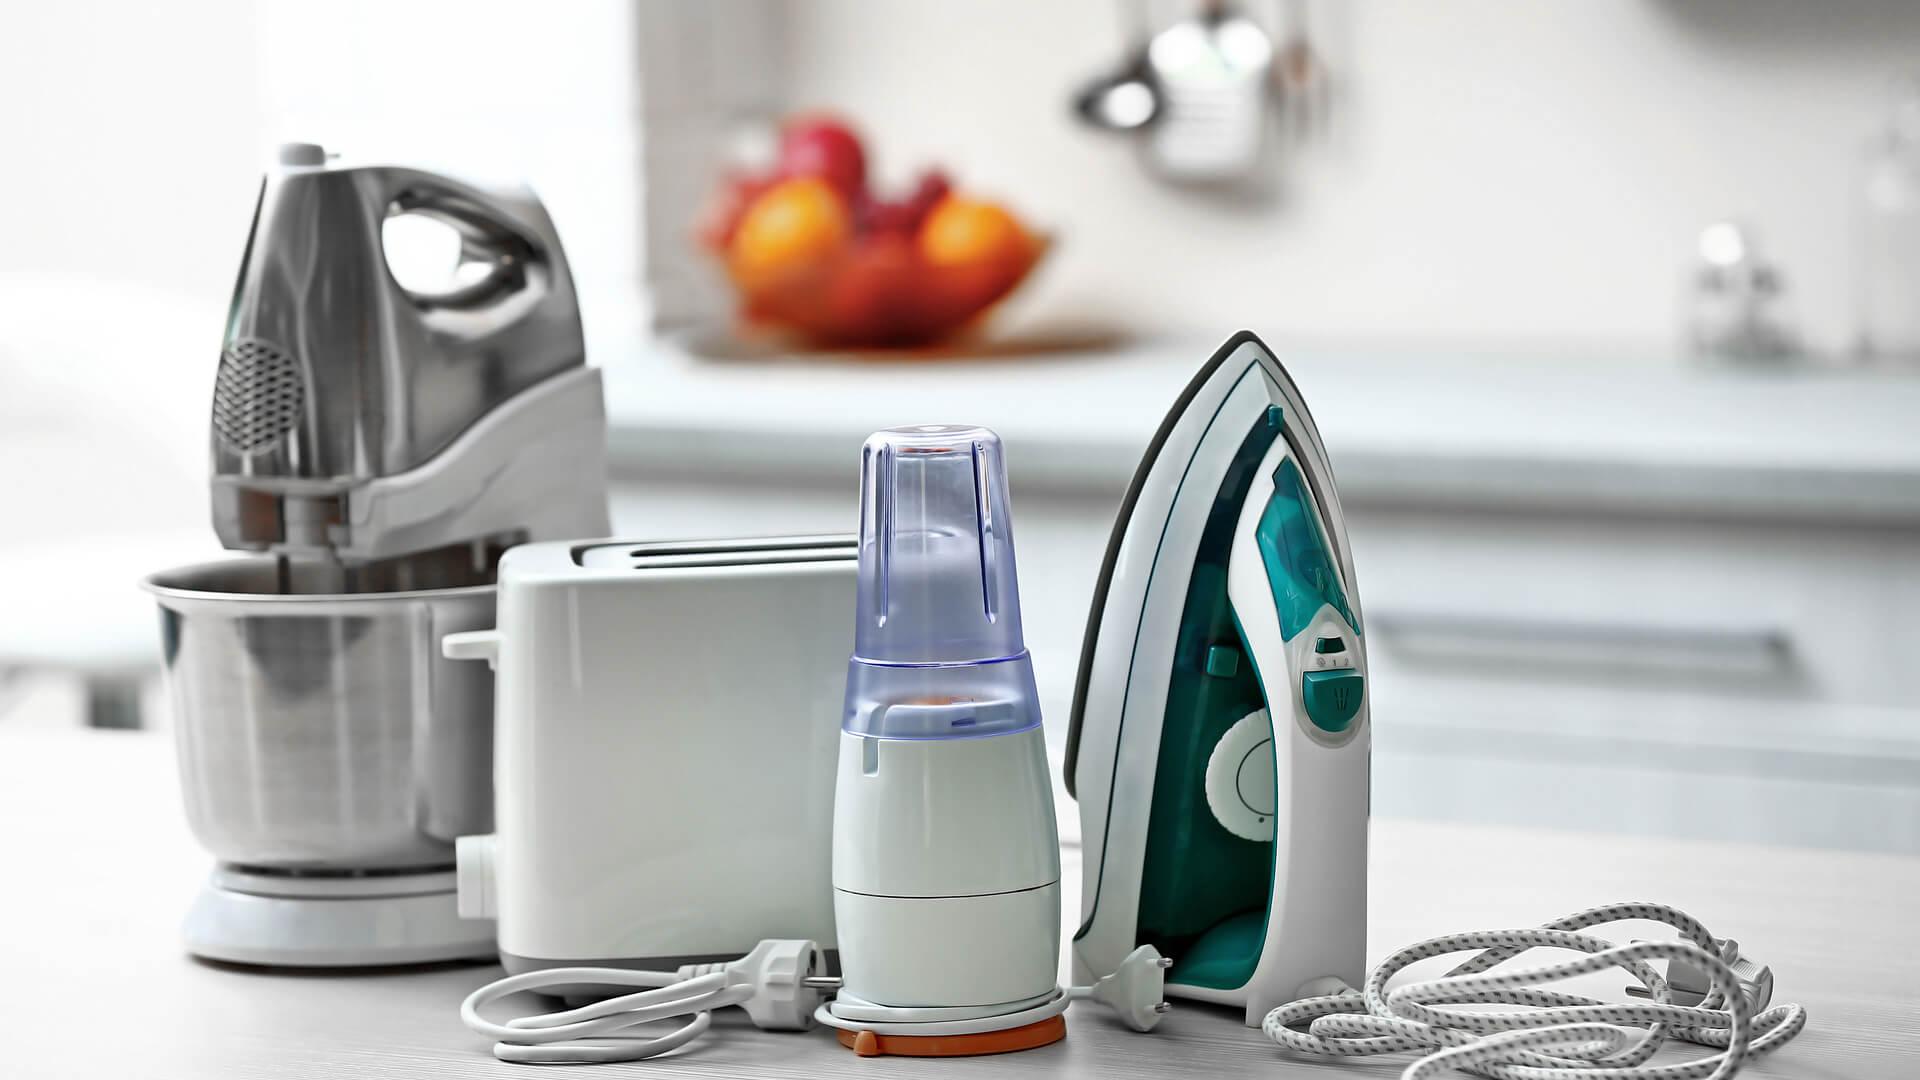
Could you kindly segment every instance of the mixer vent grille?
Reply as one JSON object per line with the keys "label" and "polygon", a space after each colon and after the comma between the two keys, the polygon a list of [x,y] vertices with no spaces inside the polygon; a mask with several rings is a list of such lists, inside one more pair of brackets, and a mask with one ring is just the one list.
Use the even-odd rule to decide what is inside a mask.
{"label": "mixer vent grille", "polygon": [[257,453],[276,444],[300,419],[304,404],[304,383],[298,366],[290,355],[271,343],[254,339],[241,339],[231,342],[223,352],[215,383],[212,420],[216,435],[225,446],[239,453]]}

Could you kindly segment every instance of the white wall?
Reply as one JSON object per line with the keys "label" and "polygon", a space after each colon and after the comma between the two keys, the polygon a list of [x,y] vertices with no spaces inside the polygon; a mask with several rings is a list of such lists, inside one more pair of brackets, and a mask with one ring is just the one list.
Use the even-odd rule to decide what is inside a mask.
{"label": "white wall", "polygon": [[540,190],[557,219],[580,278],[627,307],[637,293],[637,106],[632,12],[624,0],[588,0],[535,7],[506,0],[343,0],[309,3],[208,0],[166,6],[122,0],[11,3],[0,26],[0,220],[0,276],[70,272],[171,295],[207,318],[207,349],[216,346],[267,153],[280,140],[320,141],[360,159],[384,157],[459,172],[528,179]]}
{"label": "white wall", "polygon": [[1125,146],[1077,127],[1066,105],[1074,86],[1123,51],[1113,0],[974,0],[964,3],[815,0],[795,22],[791,59],[793,103],[842,107],[867,125],[889,173],[934,160],[947,162],[965,184],[1000,194],[1061,235],[1054,259],[1024,310],[1215,333],[1244,324],[1275,333],[1354,338],[1663,349],[1674,343],[1682,279],[1700,226],[1729,214],[1750,218],[1786,272],[1794,306],[1815,345],[1839,345],[1849,329],[1847,218],[1854,166],[1895,71],[1920,67],[1920,6],[1895,0],[1610,0],[1578,3],[1525,0],[1316,0],[1314,8],[1344,82],[1336,143],[1297,160],[1275,205],[1224,209],[1162,188],[1139,171]]}
{"label": "white wall", "polygon": [[215,0],[179,5],[79,2],[9,4],[0,23],[0,221],[0,273],[65,272],[133,279],[200,300],[211,314],[209,348],[217,344],[219,322],[240,256],[259,178],[259,147],[264,137],[260,97],[255,88],[255,11],[242,0]]}
{"label": "white wall", "polygon": [[464,173],[529,179],[548,201],[573,261],[589,332],[618,333],[635,319],[638,300],[637,104],[632,10],[625,0],[585,0],[536,8],[508,0],[339,0],[327,3],[211,1],[163,5],[126,0],[9,3],[0,19],[0,524],[0,545],[43,534],[183,532],[207,537],[204,466],[209,394],[227,309],[268,153],[282,140],[319,141],[359,159],[386,158]]}
{"label": "white wall", "polygon": [[[1111,0],[814,0],[764,15],[786,26],[786,56],[708,50],[716,84],[785,68],[792,104],[843,107],[871,128],[883,172],[904,178],[918,163],[944,161],[970,186],[1001,195],[1059,234],[1060,245],[1021,307],[1030,314],[1210,333],[1241,323],[1279,334],[1473,343],[1586,343],[1658,350],[1673,341],[1684,268],[1699,226],[1729,213],[1750,217],[1787,273],[1793,304],[1816,345],[1839,345],[1850,323],[1846,224],[1854,165],[1893,71],[1920,66],[1920,6],[1898,0],[1593,0],[1315,0],[1316,18],[1343,84],[1337,139],[1294,160],[1278,203],[1228,209],[1165,189],[1139,171],[1127,146],[1076,127],[1065,104],[1074,86],[1122,51],[1116,5]],[[239,254],[262,147],[290,136],[533,177],[549,197],[590,296],[589,322],[631,319],[642,221],[635,174],[634,10],[618,0],[528,8],[503,2],[295,5],[215,0],[165,7],[107,0],[12,5],[0,41],[0,140],[8,166],[0,180],[0,274],[57,270],[109,276],[179,296],[218,326]],[[662,281],[701,277],[689,242],[656,237]],[[655,95],[646,122],[679,112]]]}
{"label": "white wall", "polygon": [[263,9],[258,55],[259,85],[275,137],[321,142],[360,158],[379,158],[533,185],[553,215],[583,295],[583,318],[592,323],[629,319],[638,288],[640,216],[637,196],[639,107],[634,81],[633,15],[624,0],[574,0],[568,3],[529,4],[511,0],[331,0],[325,3],[275,4]]}
{"label": "white wall", "polygon": [[785,80],[784,58],[790,19],[803,15],[805,8],[760,0],[701,0],[697,3],[640,3],[635,9],[640,125],[644,138],[641,233],[646,237],[643,264],[645,301],[653,324],[660,329],[707,326],[727,320],[734,304],[715,262],[695,246],[695,223],[710,199],[718,177],[738,151],[742,133],[764,125],[778,111]]}

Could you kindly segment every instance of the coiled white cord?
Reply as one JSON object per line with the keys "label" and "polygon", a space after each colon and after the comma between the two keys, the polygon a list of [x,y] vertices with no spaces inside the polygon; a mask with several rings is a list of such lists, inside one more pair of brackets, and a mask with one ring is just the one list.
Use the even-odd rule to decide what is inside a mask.
{"label": "coiled white cord", "polygon": [[[825,991],[840,980],[823,977],[824,960],[813,941],[770,939],[762,942],[746,956],[732,962],[684,966],[675,972],[589,967],[547,969],[508,976],[478,989],[463,1001],[459,1014],[468,1028],[496,1041],[492,1052],[502,1061],[536,1064],[574,1064],[636,1061],[667,1053],[699,1037],[711,1024],[711,1010],[732,1005],[744,1006],[758,1027],[804,1031]],[[487,1020],[479,1011],[503,997],[523,991],[555,991],[577,986],[627,986],[649,988],[563,1011],[516,1018],[503,1024]],[[688,1022],[665,1034],[648,1037],[631,1033],[635,1027],[689,1015]]]}
{"label": "coiled white cord", "polygon": [[[468,1028],[497,1041],[492,1050],[500,1060],[519,1063],[602,1063],[642,1060],[678,1048],[702,1034],[711,1023],[711,1009],[744,1002],[750,992],[728,987],[724,974],[709,974],[683,980],[675,973],[591,968],[564,968],[525,973],[497,981],[467,997],[460,1012]],[[575,1009],[517,1018],[498,1025],[479,1015],[480,1008],[508,994],[585,983],[656,988],[622,995]],[[632,1027],[691,1014],[691,1020],[667,1034],[645,1038],[624,1034]],[[591,1039],[612,1040],[601,1044],[578,1042]]]}
{"label": "coiled white cord", "polygon": [[[836,1015],[823,1001],[842,981],[824,974],[824,956],[812,941],[767,939],[735,962],[688,965],[672,972],[593,967],[556,968],[508,976],[476,990],[463,1001],[459,1014],[468,1028],[495,1041],[492,1052],[502,1061],[531,1064],[578,1064],[638,1061],[667,1053],[696,1039],[711,1026],[711,1010],[738,1004],[762,1030],[805,1030],[817,1021],[832,1027],[896,1035],[935,1036],[1002,1030],[1059,1015],[1073,1001],[1085,998],[1105,1003],[1133,1030],[1149,1031],[1168,1009],[1162,993],[1167,962],[1150,944],[1136,949],[1115,973],[1088,987],[1059,988],[1000,1013],[989,1009],[900,1009],[845,999],[855,1017]],[[571,1009],[495,1022],[481,1015],[481,1010],[509,995],[525,991],[557,993],[570,988],[610,986],[646,988]],[[635,1034],[636,1027],[689,1016],[679,1028],[657,1036]]]}
{"label": "coiled white cord", "polygon": [[[1691,915],[1663,905],[1628,903],[1592,908],[1535,928],[1453,934],[1417,943],[1390,955],[1371,971],[1363,990],[1303,999],[1276,1008],[1264,1019],[1263,1032],[1281,1046],[1301,1053],[1337,1057],[1426,1052],[1401,1074],[1401,1080],[1426,1080],[1456,1069],[1499,1080],[1729,1080],[1747,1059],[1771,1053],[1799,1034],[1807,1020],[1799,1005],[1770,1006],[1771,974],[1738,962],[1737,944],[1713,938]],[[1641,982],[1650,1002],[1607,1002],[1535,987],[1619,967]],[[1629,920],[1662,922],[1679,930],[1681,941],[1619,944],[1578,932],[1594,926]],[[1385,984],[1401,970],[1425,958],[1475,950],[1479,952],[1439,978],[1411,982],[1388,991]],[[1556,948],[1589,954],[1566,962],[1505,972],[1490,970],[1534,948]],[[1646,1064],[1668,1037],[1719,1050],[1691,1061],[1659,1065]],[[1526,1011],[1474,1011],[1443,1006],[1489,1004],[1527,1006]],[[1676,983],[1699,994],[1698,1004],[1675,1004]],[[1669,979],[1646,962],[1654,959],[1668,959]]]}

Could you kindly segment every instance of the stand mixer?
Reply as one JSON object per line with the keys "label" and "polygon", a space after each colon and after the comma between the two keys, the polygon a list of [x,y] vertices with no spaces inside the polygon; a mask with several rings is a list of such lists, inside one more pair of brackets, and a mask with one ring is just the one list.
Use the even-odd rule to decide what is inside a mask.
{"label": "stand mixer", "polygon": [[[495,190],[408,168],[341,164],[312,144],[289,144],[264,179],[226,330],[211,406],[212,521],[223,545],[250,556],[158,573],[145,583],[159,601],[186,806],[195,835],[219,862],[186,921],[189,951],[213,959],[264,965],[329,966],[420,962],[495,954],[492,922],[460,919],[455,908],[453,837],[492,829],[492,677],[484,667],[443,659],[442,637],[494,625],[494,567],[505,548],[523,541],[607,534],[604,406],[599,371],[587,367],[573,282],[550,218],[531,192]],[[438,292],[402,286],[388,266],[384,238],[387,219],[404,213],[431,216],[459,234],[460,265]]]}

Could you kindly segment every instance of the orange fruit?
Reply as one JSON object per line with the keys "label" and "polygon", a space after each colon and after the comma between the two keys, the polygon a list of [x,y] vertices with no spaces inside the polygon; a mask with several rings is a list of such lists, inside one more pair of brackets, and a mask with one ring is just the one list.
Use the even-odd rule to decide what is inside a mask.
{"label": "orange fruit", "polygon": [[826,182],[816,177],[797,177],[774,184],[751,201],[738,221],[729,246],[729,270],[737,284],[749,294],[762,292],[805,277],[842,252],[853,236],[851,217],[843,198]]}
{"label": "orange fruit", "polygon": [[1034,241],[1014,215],[996,203],[949,196],[934,206],[921,226],[918,239],[922,257],[932,266],[945,267],[990,265],[1009,268],[1023,265],[1031,257]]}
{"label": "orange fruit", "polygon": [[927,272],[922,294],[925,309],[942,324],[957,324],[972,317],[1015,287],[1040,253],[1040,244],[1011,213],[994,203],[947,196],[930,211],[918,234],[918,247]]}

